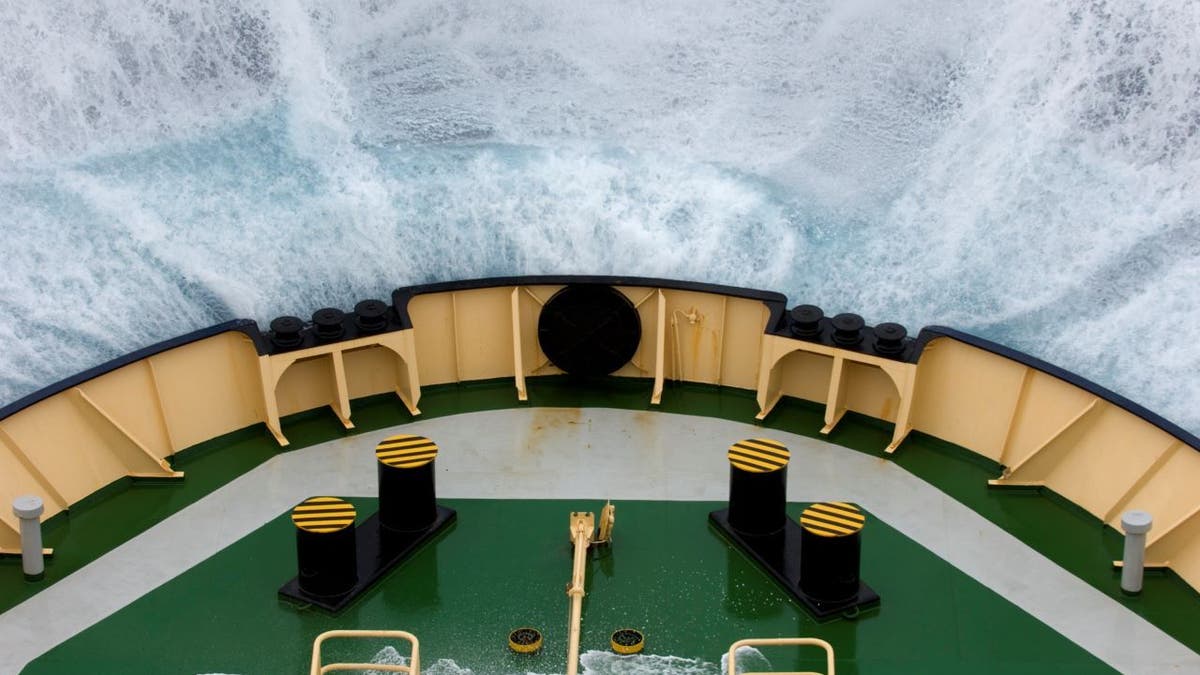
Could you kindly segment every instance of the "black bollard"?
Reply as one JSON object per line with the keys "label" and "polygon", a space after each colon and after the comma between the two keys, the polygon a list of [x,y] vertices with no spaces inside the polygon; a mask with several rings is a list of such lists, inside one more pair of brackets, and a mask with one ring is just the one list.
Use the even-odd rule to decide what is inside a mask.
{"label": "black bollard", "polygon": [[799,520],[802,529],[800,571],[800,590],[821,603],[836,603],[853,600],[860,592],[861,531],[865,523],[865,516],[855,505],[839,502],[824,502],[811,505],[802,512]]}
{"label": "black bollard", "polygon": [[[730,507],[709,513],[709,521],[737,548],[777,581],[787,593],[800,602],[820,621],[840,615],[851,617],[880,603],[879,595],[859,578],[860,532],[866,516],[854,506],[838,502],[815,504],[804,511],[798,523],[784,513],[787,451],[780,443],[764,439],[753,439],[735,444],[730,448],[731,476]],[[740,598],[742,591],[734,587],[729,596]],[[735,506],[739,517],[738,525],[734,524]],[[772,529],[780,517],[783,525]]]}
{"label": "black bollard", "polygon": [[795,337],[814,340],[819,339],[821,330],[820,322],[824,317],[823,311],[819,307],[812,305],[799,305],[790,311],[791,324],[790,329]]}
{"label": "black bollard", "polygon": [[333,341],[341,339],[344,333],[344,325],[345,313],[336,308],[322,308],[313,313],[312,318],[317,338],[322,341]]}
{"label": "black bollard", "polygon": [[906,329],[900,324],[888,322],[879,324],[873,329],[876,337],[874,348],[877,353],[883,356],[897,358],[901,356],[905,348],[904,340],[907,335]]}
{"label": "black bollard", "polygon": [[380,524],[386,529],[401,532],[422,530],[432,525],[438,516],[436,501],[434,469],[438,448],[434,442],[425,437],[413,435],[395,435],[384,440],[375,448],[378,462],[379,512]]}
{"label": "black bollard", "polygon": [[304,327],[303,321],[297,317],[291,316],[280,316],[270,322],[270,337],[272,345],[279,350],[287,350],[301,346],[303,339],[301,333]]}
{"label": "black bollard", "polygon": [[862,341],[862,330],[865,324],[861,316],[850,313],[845,313],[834,316],[831,322],[834,328],[833,341],[836,346],[847,348],[857,345]]}
{"label": "black bollard", "polygon": [[357,583],[357,562],[355,528],[356,511],[354,505],[335,497],[320,496],[310,498],[293,508],[291,517],[296,529],[297,560],[299,573],[297,578],[300,590],[314,596],[333,596],[348,592]]}
{"label": "black bollard", "polygon": [[787,469],[790,453],[784,445],[770,439],[747,439],[731,445],[727,454],[730,465],[730,489],[728,519],[730,526],[741,533],[749,535],[765,535],[780,531],[787,521],[786,508],[786,489]]}
{"label": "black bollard", "polygon": [[[279,597],[305,605],[314,605],[331,612],[339,612],[375,583],[441,533],[446,531],[456,519],[455,510],[435,504],[434,461],[439,449],[430,439],[411,435],[399,435],[386,439],[377,446],[379,481],[379,510],[367,517],[357,528],[352,526],[355,515],[353,507],[344,501],[330,497],[313,498],[296,507],[292,515],[297,527],[300,574],[279,588]],[[436,598],[436,588],[419,596]]]}
{"label": "black bollard", "polygon": [[385,330],[388,324],[387,314],[389,305],[379,300],[369,299],[358,302],[354,307],[355,323],[360,332],[366,334],[375,333]]}

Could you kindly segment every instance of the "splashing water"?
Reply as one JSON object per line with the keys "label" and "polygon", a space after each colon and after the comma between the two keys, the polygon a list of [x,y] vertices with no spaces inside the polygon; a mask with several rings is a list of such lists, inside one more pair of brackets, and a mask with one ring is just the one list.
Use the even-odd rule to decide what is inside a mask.
{"label": "splashing water", "polygon": [[[580,658],[581,675],[728,675],[728,655],[723,655],[719,664],[691,658],[645,654],[625,656],[603,651],[591,650],[583,653]],[[539,675],[535,673],[518,674],[506,671],[477,671],[460,665],[452,659],[442,658],[429,665],[422,661],[421,672],[430,675]],[[737,672],[769,672],[770,663],[759,650],[749,647],[740,647],[736,654]],[[408,658],[400,654],[395,648],[388,646],[379,651],[370,662],[374,664],[408,665]],[[383,671],[367,671],[366,675],[383,675]]]}
{"label": "splashing water", "polygon": [[798,301],[916,327],[940,322],[1001,341],[1072,369],[1200,432],[1200,391],[1185,374],[1200,370],[1200,350],[1188,338],[1200,325],[1200,45],[1200,5],[1183,0],[1030,2],[832,1],[710,3],[676,1],[578,6],[545,0],[506,3],[364,0],[324,4],[308,0],[72,3],[59,0],[0,8],[0,213],[6,253],[0,292],[0,402],[131,350],[230,317],[258,318],[351,304],[411,283],[504,274],[573,273],[661,276],[780,290]]}

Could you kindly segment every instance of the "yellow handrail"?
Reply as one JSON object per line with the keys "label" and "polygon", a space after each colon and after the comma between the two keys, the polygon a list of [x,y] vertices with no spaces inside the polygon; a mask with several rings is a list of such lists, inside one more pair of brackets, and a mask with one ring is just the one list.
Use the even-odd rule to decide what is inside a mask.
{"label": "yellow handrail", "polygon": [[[314,640],[310,675],[323,675],[328,672],[354,670],[369,670],[407,673],[411,675],[419,675],[419,642],[415,636],[405,631],[393,630],[330,630],[322,633]],[[407,640],[411,646],[410,665],[377,664],[371,663],[338,663],[321,665],[321,645],[326,639],[342,637],[373,638],[394,638]]]}
{"label": "yellow handrail", "polygon": [[[749,646],[775,646],[779,645],[816,646],[825,649],[827,660],[827,675],[835,675],[834,653],[833,648],[828,642],[817,638],[796,638],[749,638],[736,641],[729,649],[727,671],[729,675],[738,675],[736,667],[736,652],[740,647]],[[822,675],[811,671],[802,672],[745,673],[740,675]]]}

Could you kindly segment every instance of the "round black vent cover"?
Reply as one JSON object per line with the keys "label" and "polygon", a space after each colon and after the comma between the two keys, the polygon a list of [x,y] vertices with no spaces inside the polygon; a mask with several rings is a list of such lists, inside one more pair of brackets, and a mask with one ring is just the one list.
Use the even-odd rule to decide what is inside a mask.
{"label": "round black vent cover", "polygon": [[540,347],[554,365],[572,375],[607,375],[617,370],[627,363],[635,354],[641,338],[640,318],[634,306],[623,294],[609,286],[597,285],[568,285],[553,295],[541,310],[538,325],[538,338]]}

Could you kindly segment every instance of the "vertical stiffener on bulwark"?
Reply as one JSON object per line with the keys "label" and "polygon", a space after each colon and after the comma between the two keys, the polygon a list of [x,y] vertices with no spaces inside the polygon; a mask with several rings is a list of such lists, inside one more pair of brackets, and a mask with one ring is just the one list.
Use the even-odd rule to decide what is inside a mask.
{"label": "vertical stiffener on bulwark", "polygon": [[730,464],[730,496],[728,508],[712,512],[709,519],[732,543],[754,560],[818,619],[854,614],[879,603],[879,596],[859,579],[861,533],[867,517],[856,506],[842,502],[817,503],[805,509],[798,523],[788,518],[786,512],[786,485],[790,452],[781,442],[758,438],[740,441],[730,446],[727,456]]}
{"label": "vertical stiffener on bulwark", "polygon": [[[292,517],[297,527],[297,554],[299,575],[278,590],[281,597],[337,612],[455,520],[456,511],[437,505],[434,472],[438,446],[428,438],[412,435],[397,435],[382,440],[376,449],[379,485],[379,510],[355,529],[352,525],[355,515],[354,506],[334,497],[314,497],[295,507]],[[316,581],[309,579],[311,568],[320,572]]]}

